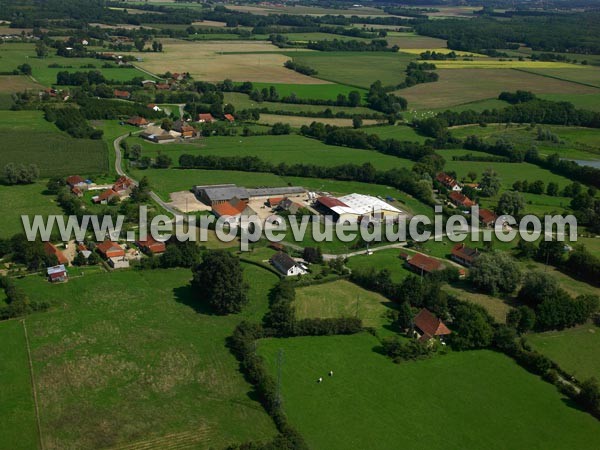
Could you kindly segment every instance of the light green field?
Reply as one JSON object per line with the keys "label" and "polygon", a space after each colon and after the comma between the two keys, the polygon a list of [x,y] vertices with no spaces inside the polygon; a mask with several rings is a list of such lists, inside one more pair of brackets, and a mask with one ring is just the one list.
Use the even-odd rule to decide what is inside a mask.
{"label": "light green field", "polygon": [[289,96],[293,94],[302,99],[312,99],[335,100],[339,94],[347,95],[352,91],[358,91],[364,94],[365,90],[354,86],[341,84],[295,84],[273,83],[267,83],[253,82],[253,87],[258,90],[267,89],[271,86],[275,86],[280,97]]}
{"label": "light green field", "polygon": [[387,249],[375,251],[370,255],[362,254],[349,258],[347,265],[351,270],[367,270],[374,268],[378,270],[387,269],[390,273],[392,281],[399,283],[412,273],[403,266],[404,262],[400,257],[400,253],[407,252],[403,249]]}
{"label": "light green field", "polygon": [[580,380],[584,380],[591,377],[600,378],[600,328],[590,324],[564,330],[533,334],[527,335],[527,341],[537,350],[556,362],[562,368]]}
{"label": "light green field", "polygon": [[428,138],[417,133],[414,128],[403,125],[395,125],[391,126],[386,126],[366,127],[363,129],[366,133],[379,135],[378,136],[383,139],[394,139],[402,141],[423,142]]}
{"label": "light green field", "polygon": [[597,94],[563,94],[559,93],[553,94],[539,94],[538,96],[543,99],[554,101],[564,101],[572,103],[577,108],[595,111],[600,111],[600,92]]}
{"label": "light green field", "polygon": [[589,85],[600,88],[600,68],[591,66],[583,66],[579,65],[575,66],[571,64],[564,67],[554,67],[547,65],[540,67],[533,66],[525,68],[523,69],[529,72],[534,73],[548,77]]}
{"label": "light green field", "polygon": [[405,75],[404,71],[409,62],[414,60],[417,56],[401,53],[371,52],[312,52],[310,53],[290,53],[289,56],[296,62],[307,65],[318,71],[317,78],[353,86],[367,88],[374,82],[379,80],[385,85],[396,85],[404,81]]}
{"label": "light green field", "polygon": [[[146,271],[117,271],[113,273],[86,274],[83,278],[72,278],[65,284],[50,286],[42,277],[28,277],[17,282],[34,301],[45,300],[56,306],[51,311],[30,316],[28,323],[40,410],[44,447],[48,449],[77,448],[104,448],[134,443],[138,446],[164,448],[174,442],[190,448],[224,447],[233,442],[268,439],[275,434],[274,425],[260,405],[248,396],[250,388],[238,370],[238,363],[224,344],[238,322],[244,319],[258,320],[266,312],[268,292],[278,280],[275,275],[254,266],[244,266],[244,274],[250,285],[250,303],[242,314],[229,316],[209,315],[197,302],[201,294],[190,287],[191,272],[186,269]],[[21,374],[27,380],[28,370]]]}
{"label": "light green field", "polygon": [[66,133],[61,131],[52,123],[45,120],[41,111],[0,111],[0,138],[3,144],[0,150],[0,167],[4,168],[7,163],[22,164],[36,164],[40,170],[40,176],[71,175],[79,172],[81,175],[102,173],[108,170],[107,150],[102,140],[79,139],[73,138]]}
{"label": "light green field", "polygon": [[2,437],[1,448],[21,450],[37,449],[38,445],[38,439],[29,364],[23,326],[21,322],[16,320],[0,322],[0,340],[2,344],[2,356],[0,360],[0,418],[0,433]]}
{"label": "light green field", "polygon": [[34,215],[41,215],[45,217],[51,214],[62,214],[60,207],[55,202],[55,197],[42,194],[45,190],[45,181],[41,181],[34,184],[26,185],[10,186],[0,185],[0,205],[2,205],[3,213],[0,217],[0,238],[9,238],[15,234],[23,232],[23,227],[21,219],[21,215],[27,215],[32,216],[32,221]]}
{"label": "light green field", "polygon": [[271,111],[307,112],[321,112],[329,108],[334,114],[338,112],[344,112],[350,114],[372,114],[377,112],[366,107],[343,107],[318,105],[296,104],[272,102],[255,102],[249,98],[247,94],[229,92],[224,94],[224,104],[231,103],[238,109],[268,108]]}
{"label": "light green field", "polygon": [[385,316],[393,308],[393,304],[381,295],[364,289],[348,281],[340,280],[334,282],[303,287],[296,290],[296,298],[294,304],[297,319],[310,318],[323,318],[356,317],[362,319],[363,326],[379,328],[391,321]]}
{"label": "light green field", "polygon": [[[16,69],[18,65],[26,63],[32,67],[32,77],[44,86],[48,86],[56,84],[56,76],[58,72],[63,71],[73,72],[82,71],[99,70],[108,79],[112,79],[120,81],[127,81],[137,77],[148,77],[148,75],[134,68],[117,68],[105,69],[100,67],[107,61],[91,58],[66,58],[55,55],[55,50],[51,49],[48,57],[41,59],[36,56],[34,44],[26,43],[8,43],[0,47],[0,67],[7,71]],[[66,68],[48,68],[49,64],[58,64]],[[85,68],[81,68],[82,65],[94,64],[96,69]]]}
{"label": "light green field", "polygon": [[[282,135],[284,136],[212,137],[200,140],[198,144],[164,144],[158,145],[150,143],[139,138],[131,138],[127,140],[131,144],[137,143],[143,146],[143,156],[155,156],[159,151],[172,157],[175,167],[180,154],[211,155],[226,157],[241,156],[256,156],[262,160],[276,164],[283,163],[290,164],[310,164],[323,167],[329,167],[352,163],[360,165],[370,163],[376,168],[382,170],[398,167],[412,167],[412,162],[408,160],[386,155],[373,151],[326,145],[320,141],[297,135]],[[281,121],[286,121],[283,116]]]}
{"label": "light green field", "polygon": [[[303,435],[311,448],[320,449],[374,448],[381,449],[413,448],[419,449],[478,448],[495,449],[518,448],[563,448],[592,449],[600,446],[600,424],[591,416],[569,405],[554,387],[526,371],[503,354],[487,351],[452,353],[423,361],[394,364],[387,358],[373,351],[380,344],[376,338],[366,333],[352,336],[310,337],[262,340],[259,344],[259,353],[265,357],[274,377],[277,372],[277,356],[281,348],[284,356],[281,368],[283,405],[290,421]],[[315,382],[318,377],[324,377],[323,384]],[[326,375],[331,369],[335,372],[333,378]]]}

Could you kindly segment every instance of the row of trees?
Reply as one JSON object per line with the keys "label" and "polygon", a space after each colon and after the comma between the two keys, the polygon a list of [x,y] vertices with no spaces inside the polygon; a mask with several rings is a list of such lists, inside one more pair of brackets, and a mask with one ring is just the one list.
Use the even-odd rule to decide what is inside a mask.
{"label": "row of trees", "polygon": [[16,165],[13,163],[9,163],[4,167],[3,176],[4,182],[9,185],[22,184],[30,184],[35,182],[39,178],[40,172],[38,166],[34,164],[30,164],[26,166],[22,164]]}
{"label": "row of trees", "polygon": [[87,121],[81,110],[73,107],[55,108],[48,106],[44,109],[45,115],[45,119],[50,122],[54,122],[58,128],[68,133],[75,138],[80,138],[101,139],[103,135],[103,131],[98,129],[94,129]]}
{"label": "row of trees", "polygon": [[293,61],[293,60],[289,60],[284,63],[285,67],[289,69],[308,76],[313,76],[318,74],[318,71],[314,69],[307,65],[301,64]]}

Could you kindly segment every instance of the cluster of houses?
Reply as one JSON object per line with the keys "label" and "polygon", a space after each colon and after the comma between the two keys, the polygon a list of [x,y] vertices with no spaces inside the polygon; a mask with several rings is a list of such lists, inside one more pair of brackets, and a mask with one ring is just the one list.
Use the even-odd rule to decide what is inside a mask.
{"label": "cluster of houses", "polygon": [[78,197],[83,197],[84,193],[88,191],[103,191],[92,197],[92,201],[97,204],[106,204],[114,198],[121,200],[128,197],[135,185],[133,181],[127,177],[121,176],[113,185],[98,185],[88,179],[87,180],[78,175],[73,175],[66,178],[66,183],[72,194]]}

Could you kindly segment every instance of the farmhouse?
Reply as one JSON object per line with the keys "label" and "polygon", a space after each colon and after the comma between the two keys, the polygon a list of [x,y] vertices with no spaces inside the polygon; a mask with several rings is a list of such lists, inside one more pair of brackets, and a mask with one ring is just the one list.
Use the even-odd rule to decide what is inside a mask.
{"label": "farmhouse", "polygon": [[156,83],[154,80],[152,80],[146,79],[148,80],[143,80],[141,83],[144,88],[153,87],[155,87]]}
{"label": "farmhouse", "polygon": [[457,243],[453,248],[451,252],[451,258],[458,263],[468,267],[472,265],[479,256],[479,250],[475,248],[471,248],[466,246],[462,243]]}
{"label": "farmhouse", "polygon": [[135,186],[132,180],[125,176],[121,176],[115,183],[112,188],[121,198],[126,197],[130,194],[134,187]]}
{"label": "farmhouse", "polygon": [[231,224],[238,223],[242,216],[249,216],[256,215],[256,213],[253,209],[249,207],[246,201],[235,198],[231,200],[214,205],[212,211],[217,218],[223,218],[227,222]]}
{"label": "farmhouse", "polygon": [[117,198],[119,196],[117,192],[116,192],[111,188],[104,191],[100,194],[96,196],[92,197],[92,201],[97,204],[106,204],[112,200],[113,198]]}
{"label": "farmhouse", "polygon": [[58,263],[64,265],[64,264],[68,264],[68,260],[64,254],[64,253],[51,243],[49,242],[45,242],[44,245],[44,250],[47,256],[55,256],[57,259]]}
{"label": "farmhouse", "polygon": [[423,308],[413,319],[414,328],[419,337],[419,340],[424,341],[429,341],[436,338],[441,338],[452,333],[441,320],[427,309]]}
{"label": "farmhouse", "polygon": [[197,133],[196,129],[186,122],[180,119],[175,121],[172,126],[172,130],[173,130],[181,134],[181,137],[185,138],[189,138],[196,137]]}
{"label": "farmhouse", "polygon": [[455,179],[443,172],[441,172],[436,176],[436,180],[442,184],[443,186],[452,191],[459,192],[463,189],[462,188]]}
{"label": "farmhouse", "polygon": [[146,240],[140,240],[136,241],[137,246],[143,251],[147,253],[156,254],[164,253],[166,250],[166,246],[165,242],[157,241],[150,236],[148,236]]}
{"label": "farmhouse", "polygon": [[109,240],[107,240],[97,245],[96,248],[101,255],[106,259],[124,257],[125,253],[124,249],[118,244]]}
{"label": "farmhouse", "polygon": [[470,208],[476,204],[473,201],[463,194],[459,192],[454,191],[449,194],[449,198],[452,203],[458,207]]}
{"label": "farmhouse", "polygon": [[286,253],[281,251],[271,257],[270,262],[279,272],[286,276],[296,276],[306,274],[307,272],[304,268]]}
{"label": "farmhouse", "polygon": [[497,219],[497,215],[492,211],[488,209],[480,209],[479,212],[479,219],[482,224],[487,227],[492,227],[494,226]]}
{"label": "farmhouse", "polygon": [[113,92],[113,96],[116,98],[123,99],[129,99],[131,95],[130,92],[126,91],[120,90],[115,89]]}
{"label": "farmhouse", "polygon": [[446,267],[438,260],[419,253],[415,253],[411,258],[406,261],[407,266],[412,270],[418,273],[423,274],[429,274],[443,269]]}
{"label": "farmhouse", "polygon": [[148,120],[142,117],[138,116],[134,116],[129,118],[126,122],[127,124],[139,127],[145,127],[149,124]]}
{"label": "farmhouse", "polygon": [[61,264],[56,266],[50,267],[47,268],[47,276],[49,281],[53,283],[58,282],[63,282],[68,280],[68,274],[64,265]]}
{"label": "farmhouse", "polygon": [[162,143],[175,142],[181,134],[175,130],[167,131],[158,126],[150,125],[139,135],[144,139],[157,143]]}
{"label": "farmhouse", "polygon": [[211,123],[216,122],[216,119],[209,113],[201,113],[199,114],[198,115],[198,120],[196,120],[200,123]]}
{"label": "farmhouse", "polygon": [[67,177],[65,181],[66,181],[67,185],[72,188],[87,189],[88,185],[84,179],[81,176],[77,175],[73,175],[68,177]]}

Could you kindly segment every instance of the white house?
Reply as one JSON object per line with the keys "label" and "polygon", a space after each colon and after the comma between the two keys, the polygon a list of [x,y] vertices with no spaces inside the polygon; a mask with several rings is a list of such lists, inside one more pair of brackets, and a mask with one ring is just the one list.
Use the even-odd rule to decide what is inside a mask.
{"label": "white house", "polygon": [[287,254],[280,251],[271,257],[270,262],[279,272],[286,276],[296,276],[306,274],[307,272],[303,266],[297,262]]}

